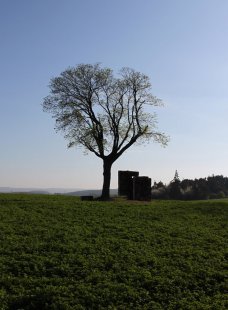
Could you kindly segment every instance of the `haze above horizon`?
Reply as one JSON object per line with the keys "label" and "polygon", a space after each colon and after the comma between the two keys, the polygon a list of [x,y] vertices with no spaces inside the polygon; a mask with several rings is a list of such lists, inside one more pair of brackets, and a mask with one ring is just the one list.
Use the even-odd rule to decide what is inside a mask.
{"label": "haze above horizon", "polygon": [[172,180],[176,169],[181,179],[206,177],[213,174],[228,176],[227,160],[228,156],[228,124],[227,120],[228,110],[228,2],[224,0],[161,1],[149,0],[121,0],[111,1],[99,0],[95,1],[81,0],[43,0],[32,2],[27,0],[15,1],[2,0],[0,15],[1,43],[0,55],[1,97],[0,130],[1,147],[0,158],[0,187],[69,188],[100,189],[102,185],[102,161],[91,154],[84,157],[82,149],[67,149],[67,143],[61,135],[54,132],[54,121],[50,115],[42,111],[43,98],[49,94],[48,84],[51,78],[57,76],[68,67],[83,63],[101,63],[117,72],[123,67],[130,67],[149,76],[153,86],[152,93],[164,101],[166,107],[156,109],[158,116],[158,128],[170,136],[171,140],[166,149],[155,143],[131,147],[113,166],[111,188],[117,188],[117,170],[135,170],[150,177],[154,181],[167,183]]}

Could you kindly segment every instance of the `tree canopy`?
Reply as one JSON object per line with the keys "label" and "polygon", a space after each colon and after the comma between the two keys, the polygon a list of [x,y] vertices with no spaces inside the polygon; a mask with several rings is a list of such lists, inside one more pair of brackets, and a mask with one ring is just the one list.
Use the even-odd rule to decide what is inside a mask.
{"label": "tree canopy", "polygon": [[[103,196],[109,196],[109,192],[111,173],[111,166],[126,150],[136,142],[140,142],[151,139],[164,145],[169,141],[166,135],[157,130],[157,121],[156,114],[145,107],[148,106],[162,106],[162,101],[151,94],[151,84],[148,76],[129,68],[122,68],[119,73],[118,77],[114,76],[113,71],[109,68],[104,68],[99,64],[81,64],[73,68],[70,68],[61,73],[58,77],[52,78],[50,82],[50,95],[45,98],[43,104],[44,111],[50,112],[56,121],[56,130],[63,132],[69,143],[68,147],[77,146],[82,146],[86,152],[91,152],[103,160],[104,164],[104,175]],[[104,184],[107,189],[104,191]],[[109,170],[109,178],[107,172]]]}

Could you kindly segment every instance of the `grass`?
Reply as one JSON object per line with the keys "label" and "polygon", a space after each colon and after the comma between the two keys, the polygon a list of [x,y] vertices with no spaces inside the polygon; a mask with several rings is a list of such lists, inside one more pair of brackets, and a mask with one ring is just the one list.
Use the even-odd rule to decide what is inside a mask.
{"label": "grass", "polygon": [[0,309],[54,309],[58,310],[65,309],[172,309],[211,309],[220,310],[228,308],[226,291],[227,235],[227,220],[228,200],[200,201],[189,202],[177,201],[154,201],[150,203],[141,203],[123,201],[107,202],[82,202],[74,197],[37,195],[0,194]]}

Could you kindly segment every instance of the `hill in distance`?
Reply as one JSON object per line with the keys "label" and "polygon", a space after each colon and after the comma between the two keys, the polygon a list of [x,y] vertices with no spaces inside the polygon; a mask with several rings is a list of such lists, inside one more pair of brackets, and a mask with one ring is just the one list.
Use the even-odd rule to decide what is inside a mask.
{"label": "hill in distance", "polygon": [[[79,190],[81,191],[69,192],[64,195],[75,196],[90,196],[97,197],[101,196],[102,190]],[[111,196],[115,196],[118,195],[118,189],[110,189],[110,194]]]}
{"label": "hill in distance", "polygon": [[[0,187],[0,193],[19,193],[38,194],[60,194],[72,196],[90,196],[99,197],[101,194],[101,190],[87,189],[86,190],[82,189],[77,189],[57,188],[24,188],[4,187]],[[118,190],[116,189],[110,189],[110,196],[114,196],[118,194]]]}
{"label": "hill in distance", "polygon": [[0,187],[0,193],[25,193],[44,194],[56,194],[54,193],[64,194],[73,191],[77,190],[81,190],[82,189],[64,188],[31,188],[13,187]]}

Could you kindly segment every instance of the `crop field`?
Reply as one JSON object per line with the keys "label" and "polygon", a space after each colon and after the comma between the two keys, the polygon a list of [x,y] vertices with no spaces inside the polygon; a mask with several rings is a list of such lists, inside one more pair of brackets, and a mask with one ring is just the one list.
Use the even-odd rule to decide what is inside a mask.
{"label": "crop field", "polygon": [[227,292],[227,226],[228,200],[192,201],[153,201],[148,203],[119,200],[111,202],[81,202],[79,198],[53,195],[0,194],[0,309],[49,309],[152,309],[217,310],[228,309]]}

